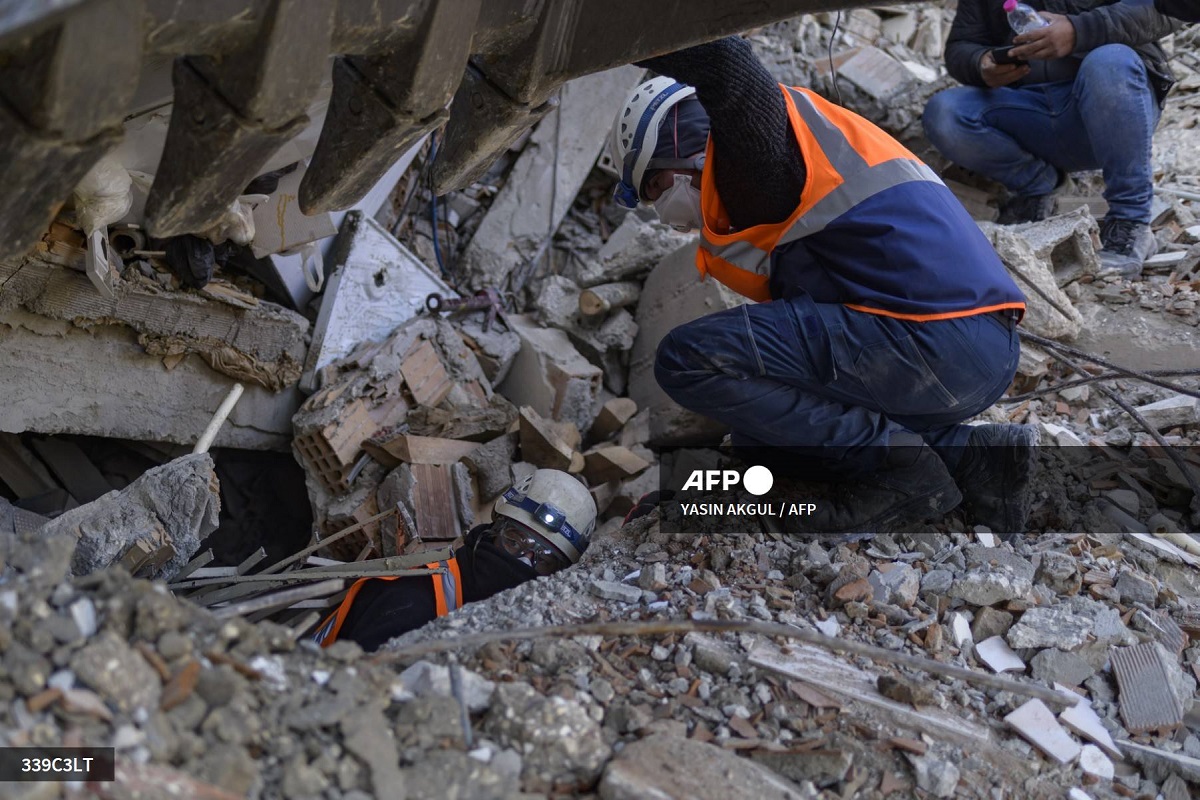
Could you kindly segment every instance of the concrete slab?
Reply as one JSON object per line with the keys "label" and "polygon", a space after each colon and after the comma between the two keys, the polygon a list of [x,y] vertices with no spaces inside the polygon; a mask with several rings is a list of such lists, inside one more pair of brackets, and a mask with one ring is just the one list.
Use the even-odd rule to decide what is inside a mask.
{"label": "concrete slab", "polygon": [[164,357],[195,353],[201,354],[213,368],[240,380],[280,390],[297,382],[307,345],[308,321],[299,314],[267,302],[250,307],[235,306],[194,292],[165,293],[161,289],[123,280],[114,299],[101,297],[84,274],[30,259],[22,264],[0,263],[0,282],[7,286],[0,296],[0,314],[20,309],[53,320],[67,321],[82,328],[123,324],[137,333],[144,350]]}
{"label": "concrete slab", "polygon": [[423,310],[426,297],[435,292],[447,297],[458,297],[455,292],[375,221],[359,214],[347,215],[332,257],[336,269],[328,281],[300,384],[302,389],[310,392],[316,389],[316,373],[323,367],[348,354],[360,343],[384,339],[400,324],[414,317]]}
{"label": "concrete slab", "polygon": [[563,87],[558,109],[549,113],[536,129],[464,253],[459,266],[465,285],[473,289],[502,288],[510,274],[528,263],[562,221],[606,143],[613,119],[626,95],[645,71],[633,66],[624,66],[572,80]]}
{"label": "concrete slab", "polygon": [[[196,354],[183,357],[169,370],[163,357],[147,354],[135,331],[123,325],[98,325],[86,330],[67,322],[18,311],[0,314],[0,348],[6,355],[0,362],[0,430],[12,433],[82,434],[142,441],[166,442],[191,446],[197,439],[236,380],[215,371]],[[294,387],[278,393],[247,382],[245,392],[215,439],[215,447],[285,450],[290,445],[292,419],[303,398]]]}

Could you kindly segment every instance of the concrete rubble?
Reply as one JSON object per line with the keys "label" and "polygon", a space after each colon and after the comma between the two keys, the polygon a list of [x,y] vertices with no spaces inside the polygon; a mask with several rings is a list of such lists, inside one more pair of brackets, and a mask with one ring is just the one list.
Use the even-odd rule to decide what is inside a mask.
{"label": "concrete rubble", "polygon": [[[269,299],[252,280],[219,270],[206,289],[187,289],[155,254],[129,259],[115,300],[99,297],[84,273],[81,237],[63,222],[25,265],[0,265],[0,337],[13,356],[0,371],[0,482],[0,722],[0,745],[113,745],[119,758],[113,796],[344,798],[597,798],[1184,797],[1200,793],[1200,720],[1194,707],[1200,661],[1200,557],[1157,535],[1198,529],[1192,482],[1161,450],[1164,442],[1200,469],[1195,339],[1200,235],[1188,196],[1162,194],[1154,224],[1162,249],[1137,281],[1098,278],[1097,219],[1104,211],[1095,176],[1078,176],[1058,193],[1056,217],[1029,226],[996,226],[997,187],[952,167],[945,176],[1030,299],[1023,329],[1138,370],[1193,370],[1163,377],[1185,392],[1126,377],[1080,380],[1048,344],[1024,344],[1014,389],[979,420],[1037,424],[1043,444],[1028,531],[1000,537],[958,510],[919,529],[857,541],[765,531],[670,533],[657,511],[626,524],[625,515],[671,471],[661,446],[719,444],[724,429],[673,404],[653,379],[654,351],[673,326],[744,301],[714,281],[697,281],[694,238],[612,206],[603,148],[613,112],[641,71],[625,66],[574,82],[539,126],[471,187],[434,200],[424,180],[433,147],[414,148],[375,211],[302,219],[283,197],[302,172],[288,173],[255,214],[251,248],[279,268],[340,226],[321,272],[325,286]],[[601,514],[594,543],[577,566],[463,608],[366,656],[351,642],[320,650],[304,634],[341,599],[354,569],[419,567],[489,516],[496,496],[540,466],[570,471],[588,486]],[[942,170],[919,125],[924,100],[950,83],[939,58],[953,8],[911,5],[845,11],[832,45],[834,14],[809,15],[748,34],[777,77],[833,95],[830,48],[842,99]],[[208,538],[225,525],[227,483],[209,455],[184,455],[234,379],[250,386],[217,442],[224,447],[290,451],[307,501],[303,542],[270,559],[254,542],[232,559]],[[1187,187],[1200,172],[1195,123],[1200,73],[1185,63],[1155,143],[1162,183]],[[91,446],[69,472],[37,433],[119,437],[150,462],[126,480]],[[576,627],[613,622],[676,623],[672,633],[581,633],[471,643],[462,637],[547,625]],[[498,301],[434,314],[426,299],[463,300],[490,288]],[[781,625],[834,640],[832,647],[798,642],[753,625]],[[1103,394],[1115,390],[1163,441]],[[286,585],[246,582],[277,568]],[[883,648],[875,657],[837,650],[839,645]],[[1176,35],[1176,51],[1196,44],[1187,32]],[[48,409],[47,391],[63,395],[62,408]]]}

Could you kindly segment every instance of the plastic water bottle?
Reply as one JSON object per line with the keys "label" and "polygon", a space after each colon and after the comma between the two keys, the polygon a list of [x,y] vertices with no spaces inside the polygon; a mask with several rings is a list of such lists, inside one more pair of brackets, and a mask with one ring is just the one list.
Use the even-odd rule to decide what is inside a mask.
{"label": "plastic water bottle", "polygon": [[1006,0],[1003,7],[1007,14],[1008,21],[1012,29],[1018,34],[1025,33],[1051,24],[1034,9],[1028,5],[1017,0]]}

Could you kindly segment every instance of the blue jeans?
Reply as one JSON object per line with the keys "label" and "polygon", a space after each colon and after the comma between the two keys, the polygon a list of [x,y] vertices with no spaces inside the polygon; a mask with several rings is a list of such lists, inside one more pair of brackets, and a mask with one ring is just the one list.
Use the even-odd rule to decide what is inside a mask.
{"label": "blue jeans", "polygon": [[1143,62],[1134,50],[1124,45],[1104,45],[1086,54],[1074,81],[1000,88],[954,87],[931,97],[922,117],[926,135],[945,158],[1000,183],[1017,195],[1049,194],[1057,184],[1059,172],[1102,169],[1110,217],[1149,223],[1153,192],[1151,158],[1152,136],[1161,114]]}
{"label": "blue jeans", "polygon": [[928,322],[912,322],[851,310],[839,304],[817,304],[805,293],[789,299],[741,306],[712,314],[672,329],[658,346],[655,376],[666,393],[682,406],[730,426],[736,446],[781,448],[824,474],[851,477],[879,469],[892,438],[905,431],[919,434],[953,470],[970,434],[970,427],[958,424],[988,408],[1010,385],[1019,359],[1019,341],[1013,321],[991,314]]}

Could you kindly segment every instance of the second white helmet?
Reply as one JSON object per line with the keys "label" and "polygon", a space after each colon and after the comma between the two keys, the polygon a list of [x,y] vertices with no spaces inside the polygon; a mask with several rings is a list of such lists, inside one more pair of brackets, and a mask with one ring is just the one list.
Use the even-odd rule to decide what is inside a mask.
{"label": "second white helmet", "polygon": [[658,163],[664,159],[655,159],[655,165],[651,163],[658,141],[660,124],[669,110],[681,101],[696,94],[694,88],[668,77],[660,76],[640,84],[633,89],[615,120],[611,134],[610,148],[613,159],[622,177],[614,192],[614,199],[624,207],[634,208],[642,201],[641,188],[648,168],[682,168],[691,164]]}

